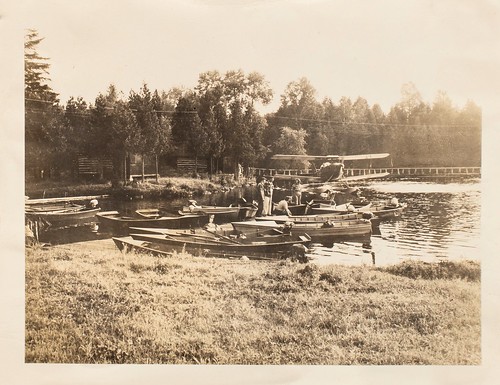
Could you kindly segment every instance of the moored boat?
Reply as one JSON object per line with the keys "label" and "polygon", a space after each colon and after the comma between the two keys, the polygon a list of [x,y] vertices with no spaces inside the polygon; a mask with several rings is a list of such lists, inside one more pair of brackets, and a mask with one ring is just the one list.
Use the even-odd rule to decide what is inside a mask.
{"label": "moored boat", "polygon": [[280,223],[291,222],[296,223],[300,223],[304,222],[306,223],[313,222],[338,221],[342,221],[354,219],[369,219],[373,216],[368,212],[348,212],[344,213],[326,213],[322,214],[300,215],[293,215],[289,216],[285,215],[274,215],[254,218],[258,221],[274,221]]}
{"label": "moored boat", "polygon": [[96,215],[102,209],[98,208],[83,208],[83,209],[64,211],[56,211],[28,212],[25,213],[26,217],[29,221],[38,222],[41,228],[49,229],[53,230],[58,229],[81,226],[97,222]]}
{"label": "moored boat", "polygon": [[87,207],[84,205],[72,203],[62,202],[61,203],[47,204],[25,204],[25,213],[54,213],[71,212],[83,210]]}
{"label": "moored boat", "polygon": [[382,219],[390,219],[399,218],[404,210],[407,206],[405,203],[399,203],[398,200],[393,198],[392,200],[376,201],[370,202],[369,204],[357,205],[348,204],[336,205],[320,204],[319,207],[312,207],[310,210],[312,214],[323,215],[327,214],[357,212],[370,212],[375,218]]}
{"label": "moored boat", "polygon": [[306,245],[312,240],[307,234],[283,235],[284,234],[247,237],[235,239],[230,237],[216,236],[212,238],[202,239],[198,239],[185,234],[174,235],[156,234],[130,234],[133,239],[148,242],[163,251],[170,251],[176,249],[185,249],[200,255],[239,256],[245,256],[251,258],[281,259],[289,257],[295,257],[299,259],[305,257],[305,251],[303,247],[296,247],[296,245]]}
{"label": "moored boat", "polygon": [[130,227],[158,227],[178,229],[181,228],[197,228],[201,227],[209,222],[209,218],[208,215],[197,214],[159,217],[155,218],[146,218],[123,216],[117,211],[108,211],[97,214],[97,218],[99,222],[99,230],[108,231],[121,234],[128,233]]}
{"label": "moored boat", "polygon": [[237,232],[241,232],[245,234],[249,232],[255,233],[268,231],[270,229],[279,229],[285,232],[289,231],[309,234],[314,239],[316,237],[330,237],[333,239],[352,237],[369,236],[372,231],[372,225],[370,220],[364,219],[351,219],[349,220],[341,220],[333,221],[328,220],[321,222],[293,222],[279,223],[276,221],[260,221],[238,222],[233,222],[232,225]]}

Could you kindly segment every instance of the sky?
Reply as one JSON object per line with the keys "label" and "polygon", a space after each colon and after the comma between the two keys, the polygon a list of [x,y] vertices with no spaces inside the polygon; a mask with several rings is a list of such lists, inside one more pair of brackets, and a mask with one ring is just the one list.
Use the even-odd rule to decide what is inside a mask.
{"label": "sky", "polygon": [[386,113],[401,97],[401,86],[412,81],[426,102],[432,103],[440,90],[445,91],[457,107],[462,107],[469,99],[482,106],[500,86],[497,70],[500,63],[500,50],[495,49],[500,31],[499,7],[494,2],[485,0],[389,0],[385,1],[333,0],[182,0],[156,1],[152,0],[88,1],[28,1],[12,2],[10,14],[7,6],[6,18],[15,17],[20,27],[36,29],[45,40],[38,46],[39,53],[50,58],[51,85],[63,104],[72,96],[91,102],[112,83],[127,96],[130,90],[138,91],[145,81],[150,89],[167,90],[173,87],[194,88],[200,73],[211,70],[225,71],[241,69],[246,73],[257,71],[263,75],[275,93],[271,105],[260,107],[263,112],[272,112],[278,108],[281,95],[289,83],[306,77],[317,91],[316,97],[320,101],[329,96],[336,104],[344,95],[354,100],[361,95],[371,105],[378,103]]}

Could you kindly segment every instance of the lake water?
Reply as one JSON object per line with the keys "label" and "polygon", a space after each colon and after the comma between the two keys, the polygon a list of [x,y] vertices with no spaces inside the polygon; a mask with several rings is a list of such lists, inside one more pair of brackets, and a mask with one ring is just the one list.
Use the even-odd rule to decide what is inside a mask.
{"label": "lake water", "polygon": [[[373,181],[361,186],[362,195],[369,199],[384,199],[395,197],[401,202],[405,202],[408,206],[399,220],[382,221],[377,230],[368,241],[337,242],[330,248],[314,243],[309,254],[313,262],[324,265],[332,263],[353,265],[374,264],[378,266],[395,263],[409,259],[428,261],[469,259],[480,260],[480,244],[481,184],[479,179],[462,182],[446,182],[403,180],[391,181]],[[99,203],[104,210],[116,210],[129,215],[136,209],[162,206],[174,212],[185,203],[185,199],[155,202],[134,199],[127,202],[118,202],[110,200],[104,200]],[[52,232],[41,237],[43,241],[55,243],[64,243],[102,238],[109,238],[112,234],[95,233],[86,227]],[[228,205],[243,196],[248,200],[254,199],[256,195],[254,188],[233,189],[229,193],[209,195],[197,199],[200,204],[213,204]]]}
{"label": "lake water", "polygon": [[369,198],[388,198],[394,196],[408,205],[400,219],[380,222],[380,233],[371,236],[369,245],[355,242],[343,242],[335,244],[332,248],[317,247],[312,254],[318,264],[327,264],[334,259],[335,263],[354,264],[370,264],[383,265],[396,263],[409,259],[421,260],[431,262],[439,260],[480,260],[481,192],[480,180],[474,180],[467,183],[442,183],[419,181],[375,182],[363,187],[363,195]]}

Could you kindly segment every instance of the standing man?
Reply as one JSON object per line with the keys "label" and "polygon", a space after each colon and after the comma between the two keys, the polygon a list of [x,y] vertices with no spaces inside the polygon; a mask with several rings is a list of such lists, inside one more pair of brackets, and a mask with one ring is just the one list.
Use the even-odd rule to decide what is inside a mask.
{"label": "standing man", "polygon": [[274,179],[275,178],[271,177],[270,178],[265,180],[264,187],[264,203],[263,216],[270,215],[272,214],[272,198],[274,186],[273,183]]}
{"label": "standing man", "polygon": [[257,216],[261,216],[265,215],[264,212],[264,200],[265,196],[264,192],[265,188],[264,188],[266,180],[266,178],[264,177],[259,177],[257,185],[257,193],[258,209],[256,215]]}
{"label": "standing man", "polygon": [[274,177],[270,177],[269,180],[269,189],[271,190],[271,194],[269,196],[269,208],[268,215],[271,215],[273,212],[273,200],[274,182]]}

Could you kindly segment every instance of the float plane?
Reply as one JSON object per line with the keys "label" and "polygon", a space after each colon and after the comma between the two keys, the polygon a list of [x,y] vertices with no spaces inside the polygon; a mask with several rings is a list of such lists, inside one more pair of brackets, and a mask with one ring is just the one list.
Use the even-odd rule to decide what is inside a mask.
{"label": "float plane", "polygon": [[[299,178],[307,183],[313,183],[346,182],[387,176],[390,173],[378,173],[354,176],[345,176],[343,172],[344,170],[344,161],[363,160],[370,160],[387,158],[391,154],[385,153],[379,153],[377,154],[347,155],[324,155],[320,156],[312,155],[294,155],[276,154],[271,157],[272,160],[305,160],[313,162],[315,170],[312,174],[290,175],[279,174],[273,175],[276,180],[293,180]],[[320,168],[315,168],[314,161],[322,161]]]}

